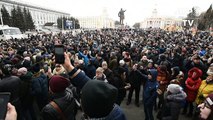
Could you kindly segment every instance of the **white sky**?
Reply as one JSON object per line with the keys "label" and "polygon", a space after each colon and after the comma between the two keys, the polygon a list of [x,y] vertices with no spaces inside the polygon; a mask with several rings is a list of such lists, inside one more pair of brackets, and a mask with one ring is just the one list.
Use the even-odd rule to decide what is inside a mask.
{"label": "white sky", "polygon": [[101,15],[104,8],[107,9],[107,14],[108,12],[109,17],[115,20],[119,20],[118,13],[121,8],[125,9],[126,10],[124,23],[126,23],[130,25],[132,25],[136,22],[141,22],[145,18],[150,17],[152,12],[154,8],[157,8],[159,17],[160,16],[169,17],[173,17],[186,16],[186,15],[193,6],[197,7],[199,12],[202,12],[208,9],[211,4],[213,4],[213,0],[18,0],[21,1],[26,1],[27,3],[31,3],[44,7],[69,13],[74,17],[95,16]]}

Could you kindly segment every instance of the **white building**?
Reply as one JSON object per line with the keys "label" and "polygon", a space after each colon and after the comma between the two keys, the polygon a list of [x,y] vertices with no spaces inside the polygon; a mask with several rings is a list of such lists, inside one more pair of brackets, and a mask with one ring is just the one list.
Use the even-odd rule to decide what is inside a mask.
{"label": "white building", "polygon": [[79,17],[77,18],[79,21],[81,28],[91,28],[95,29],[104,28],[115,28],[115,23],[114,25],[115,21],[114,20],[109,18],[107,12],[106,8],[105,10],[104,8],[102,15],[98,16],[84,17]]}
{"label": "white building", "polygon": [[58,11],[46,8],[41,7],[36,5],[28,4],[25,3],[20,1],[10,0],[0,0],[0,10],[2,7],[2,5],[4,5],[8,12],[11,14],[11,10],[15,7],[20,6],[22,8],[30,9],[29,10],[32,16],[35,26],[41,26],[45,24],[46,23],[50,22],[55,23],[57,24],[57,20],[58,18],[63,16],[64,17],[70,17],[70,14],[68,13]]}
{"label": "white building", "polygon": [[146,18],[142,23],[141,21],[140,27],[144,29],[152,27],[152,28],[156,28],[167,29],[169,27],[181,27],[182,21],[182,19],[178,19],[165,17],[159,17],[157,14],[157,9],[154,9],[152,13],[152,16],[150,18]]}

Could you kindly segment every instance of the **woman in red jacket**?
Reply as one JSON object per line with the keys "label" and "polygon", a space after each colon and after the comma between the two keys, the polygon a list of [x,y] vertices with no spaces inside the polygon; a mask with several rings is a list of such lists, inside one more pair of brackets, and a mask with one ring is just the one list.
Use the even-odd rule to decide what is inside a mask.
{"label": "woman in red jacket", "polygon": [[191,69],[190,69],[188,73],[188,77],[185,83],[186,85],[186,90],[187,96],[186,101],[186,105],[184,109],[183,113],[187,113],[187,109],[189,105],[189,110],[188,115],[190,118],[193,114],[193,102],[195,101],[199,87],[200,87],[202,80],[201,81],[202,72],[201,70],[195,67]]}

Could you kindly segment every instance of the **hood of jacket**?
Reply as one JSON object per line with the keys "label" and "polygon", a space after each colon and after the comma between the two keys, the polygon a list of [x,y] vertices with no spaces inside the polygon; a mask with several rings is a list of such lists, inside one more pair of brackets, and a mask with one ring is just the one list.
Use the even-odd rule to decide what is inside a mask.
{"label": "hood of jacket", "polygon": [[148,72],[150,75],[151,73],[152,79],[151,81],[156,81],[157,79],[157,77],[158,73],[156,69],[149,69]]}
{"label": "hood of jacket", "polygon": [[[189,70],[188,75],[188,77],[192,78],[193,80],[196,79],[200,78],[201,77],[203,73],[202,72],[199,68],[195,67],[193,67],[193,68]],[[194,72],[196,72],[196,76],[192,76]]]}

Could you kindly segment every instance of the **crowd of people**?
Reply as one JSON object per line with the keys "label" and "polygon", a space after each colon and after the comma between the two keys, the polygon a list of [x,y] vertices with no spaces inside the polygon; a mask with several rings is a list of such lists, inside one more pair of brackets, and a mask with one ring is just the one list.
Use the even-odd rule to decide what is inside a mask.
{"label": "crowd of people", "polygon": [[[159,29],[138,30],[132,29],[103,29],[101,30],[83,30],[79,32],[60,33],[56,35],[33,35],[26,39],[18,40],[0,41],[0,92],[10,92],[12,96],[8,105],[8,113],[14,114],[14,119],[23,120],[35,120],[39,119],[50,120],[75,120],[76,115],[79,110],[83,111],[82,119],[105,120],[126,120],[126,117],[120,106],[126,96],[127,98],[126,106],[131,104],[133,92],[135,91],[134,105],[139,108],[142,101],[145,116],[144,120],[154,120],[153,112],[157,110],[157,119],[162,120],[178,120],[180,114],[185,114],[190,119],[200,119],[213,120],[213,37],[207,32],[198,32],[195,34],[188,30],[176,32],[170,32]],[[55,63],[54,45],[62,44],[65,48],[65,59],[64,64]],[[40,111],[39,117],[36,111],[36,106]],[[14,109],[14,105],[17,113],[9,111]],[[143,101],[139,100],[141,94]],[[140,94],[142,88],[143,92]]]}

